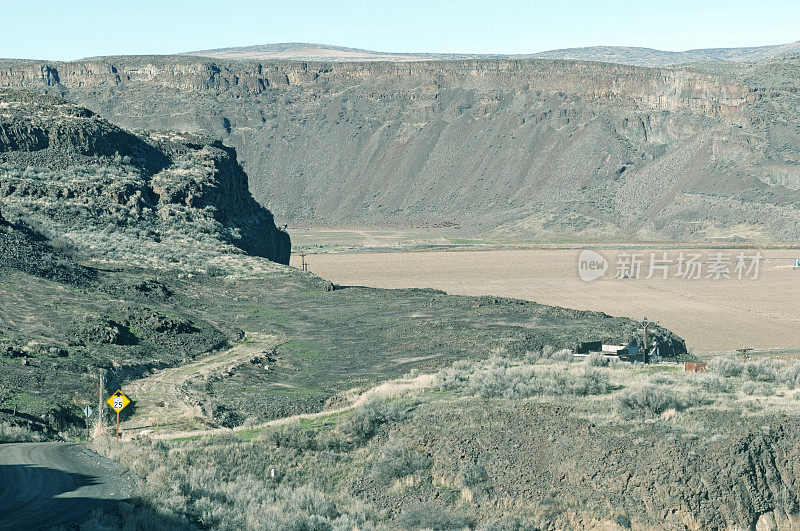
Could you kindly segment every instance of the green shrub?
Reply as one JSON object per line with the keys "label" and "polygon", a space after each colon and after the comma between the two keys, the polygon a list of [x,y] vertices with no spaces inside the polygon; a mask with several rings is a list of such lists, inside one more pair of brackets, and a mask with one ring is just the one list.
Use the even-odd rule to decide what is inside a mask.
{"label": "green shrub", "polygon": [[467,394],[488,398],[522,398],[540,395],[567,395],[582,396],[605,393],[608,387],[609,380],[607,375],[597,370],[586,369],[580,373],[562,369],[538,370],[536,366],[528,365],[509,366],[501,363],[492,363],[484,369],[475,371],[470,378],[466,390]]}
{"label": "green shrub", "polygon": [[725,378],[715,375],[693,375],[687,380],[692,384],[705,390],[710,393],[729,393],[732,389],[731,383]]}
{"label": "green shrub", "polygon": [[649,378],[649,383],[656,385],[669,385],[674,384],[674,380],[668,376],[664,374],[657,373],[653,375]]}
{"label": "green shrub", "polygon": [[585,358],[584,363],[590,366],[597,367],[604,367],[608,366],[610,361],[608,357],[600,353],[591,353]]}
{"label": "green shrub", "polygon": [[[328,494],[306,483],[294,484],[287,473],[279,483],[271,479],[269,471],[272,466],[281,467],[259,441],[244,442],[234,438],[223,441],[216,437],[211,440],[177,443],[149,442],[121,444],[110,438],[101,437],[93,441],[92,448],[119,461],[128,468],[135,483],[135,492],[139,503],[154,510],[168,522],[194,522],[204,528],[223,529],[260,529],[280,531],[299,529],[344,529],[363,528],[376,518],[344,493]],[[154,524],[147,529],[162,529],[163,525]]]}
{"label": "green shrub", "polygon": [[794,389],[800,387],[800,361],[793,364],[788,366],[787,366],[783,374],[782,379],[789,389]]}
{"label": "green shrub", "polygon": [[196,530],[199,528],[180,518],[164,516],[148,508],[126,502],[117,503],[116,511],[100,509],[96,509],[91,512],[88,519],[80,524],[80,531],[108,531],[116,529],[133,530],[149,530],[182,531]]}
{"label": "green shrub", "polygon": [[767,383],[759,383],[752,381],[745,381],[741,387],[742,392],[747,395],[751,396],[755,395],[766,396],[770,396],[774,394],[774,388]]}
{"label": "green shrub", "polygon": [[[791,364],[770,358],[761,358],[747,363],[729,358],[714,358],[709,363],[709,368],[714,372],[724,377],[741,377],[754,382],[763,382],[784,384],[790,389],[800,388],[800,361]],[[752,385],[748,389],[756,389]]]}
{"label": "green shrub", "polygon": [[405,477],[430,467],[431,463],[430,459],[424,454],[415,449],[408,441],[400,440],[390,440],[381,448],[379,457],[373,468],[373,473],[375,477],[384,482],[392,479]]}
{"label": "green shrub", "polygon": [[466,461],[460,465],[457,478],[460,484],[469,488],[476,488],[484,486],[489,479],[488,474],[485,468],[482,464],[471,461]]}
{"label": "green shrub", "polygon": [[[434,379],[434,386],[439,389],[448,390],[460,389],[464,394],[486,398],[521,398],[544,394],[583,396],[593,394],[601,394],[607,391],[609,379],[606,373],[592,369],[587,369],[582,372],[572,371],[561,368],[553,369],[545,369],[527,362],[511,364],[507,358],[494,357],[485,362],[462,361],[437,373]],[[571,351],[565,349],[560,353],[569,353],[569,360],[573,356]],[[551,354],[557,359],[562,355],[556,352]]]}
{"label": "green shrub", "polygon": [[421,529],[437,531],[456,530],[461,530],[468,527],[470,524],[469,520],[463,515],[428,502],[415,504],[402,512],[398,519],[399,524],[406,529],[412,529],[416,530]]}
{"label": "green shrub", "polygon": [[730,358],[718,357],[711,360],[708,365],[710,370],[724,377],[738,377],[742,375],[745,363]]}
{"label": "green shrub", "polygon": [[744,364],[743,376],[747,379],[760,382],[775,382],[779,381],[782,371],[786,369],[786,365],[776,360],[768,358],[762,358],[752,362]]}
{"label": "green shrub", "polygon": [[755,383],[751,381],[747,381],[742,384],[741,389],[744,394],[749,395],[754,395],[758,393],[759,386]]}
{"label": "green shrub", "polygon": [[260,435],[261,439],[266,441],[276,447],[280,447],[293,448],[299,450],[314,449],[316,446],[315,436],[314,432],[304,429],[298,421],[284,426],[270,427],[263,430]]}
{"label": "green shrub", "polygon": [[529,351],[531,350],[525,352],[523,359],[528,363],[534,363],[538,361],[542,358],[542,352],[537,350]]}
{"label": "green shrub", "polygon": [[469,360],[459,360],[451,366],[440,371],[435,375],[433,385],[437,388],[444,390],[453,390],[458,389],[467,384],[470,376],[474,371],[474,362]]}
{"label": "green shrub", "polygon": [[349,435],[354,439],[358,441],[366,441],[370,439],[378,432],[379,428],[389,420],[388,411],[385,401],[377,400],[363,405],[359,407],[343,422],[342,427],[345,434]]}
{"label": "green shrub", "polygon": [[22,426],[15,425],[5,422],[0,422],[0,443],[23,442],[34,442],[44,440],[44,437],[40,434]]}
{"label": "green shrub", "polygon": [[503,517],[505,518],[484,522],[475,529],[478,531],[538,531],[542,527],[529,520],[522,519],[515,517]]}
{"label": "green shrub", "polygon": [[574,354],[572,350],[568,349],[562,349],[550,355],[550,359],[557,361],[563,361],[570,362],[574,360]]}
{"label": "green shrub", "polygon": [[579,373],[568,373],[570,377],[566,381],[566,392],[562,393],[580,396],[603,394],[608,391],[609,379],[605,373],[595,370],[587,369]]}
{"label": "green shrub", "polygon": [[625,417],[630,417],[640,415],[651,416],[658,415],[670,409],[681,410],[689,407],[691,401],[683,399],[671,390],[661,387],[649,385],[637,389],[631,390],[622,393],[616,397],[616,406],[619,413]]}

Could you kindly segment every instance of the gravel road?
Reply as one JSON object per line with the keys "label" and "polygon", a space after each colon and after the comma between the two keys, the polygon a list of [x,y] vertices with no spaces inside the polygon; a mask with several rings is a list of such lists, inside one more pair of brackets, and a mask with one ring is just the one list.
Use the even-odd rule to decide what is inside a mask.
{"label": "gravel road", "polygon": [[86,519],[93,509],[111,506],[118,501],[128,499],[129,493],[127,483],[116,464],[88,450],[81,444],[49,442],[45,443],[24,443],[0,444],[0,530],[11,529],[35,529],[78,523]]}

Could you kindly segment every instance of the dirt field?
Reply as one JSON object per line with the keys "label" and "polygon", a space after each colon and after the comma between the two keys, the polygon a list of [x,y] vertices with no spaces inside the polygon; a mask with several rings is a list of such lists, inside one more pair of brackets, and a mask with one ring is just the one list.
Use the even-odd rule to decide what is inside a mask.
{"label": "dirt field", "polygon": [[[482,250],[477,251],[449,251],[313,254],[306,257],[311,271],[336,283],[387,288],[416,287],[433,287],[453,294],[480,295],[488,294],[532,300],[542,303],[581,309],[597,310],[616,315],[655,320],[685,338],[688,346],[698,353],[725,351],[742,347],[761,349],[800,349],[800,271],[791,269],[794,259],[800,256],[800,250],[764,250],[758,278],[738,280],[731,266],[731,278],[690,280],[675,277],[675,266],[670,269],[666,281],[659,272],[647,281],[647,263],[639,279],[614,280],[618,250],[599,251],[611,262],[604,278],[588,282],[582,281],[578,274],[578,250]],[[701,253],[705,261],[714,250],[694,250],[685,252]],[[676,260],[680,250],[669,250],[669,257]],[[649,263],[650,251],[636,250],[644,255]],[[300,258],[292,256],[292,265],[298,265]],[[753,255],[756,251],[744,250],[745,257]],[[737,257],[740,250],[725,250]]]}

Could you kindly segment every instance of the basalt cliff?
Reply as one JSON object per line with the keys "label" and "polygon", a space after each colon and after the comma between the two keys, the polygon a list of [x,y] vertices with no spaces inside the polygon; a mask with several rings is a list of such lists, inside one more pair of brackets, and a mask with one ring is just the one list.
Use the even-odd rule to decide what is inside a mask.
{"label": "basalt cliff", "polygon": [[101,58],[66,63],[6,60],[0,63],[0,85],[56,93],[102,114],[119,126],[207,134],[236,147],[255,199],[289,223],[395,226],[449,224],[473,233],[552,240],[577,239],[792,242],[800,232],[800,132],[797,128],[800,58],[788,56],[734,66],[728,63],[661,69],[598,63],[545,59],[337,63],[232,61],[186,56]]}
{"label": "basalt cliff", "polygon": [[48,238],[102,259],[151,263],[156,260],[185,264],[189,267],[202,267],[204,261],[225,252],[243,252],[288,264],[290,249],[289,235],[275,227],[272,214],[253,199],[249,192],[247,176],[237,162],[235,150],[217,141],[196,134],[156,133],[129,133],[88,110],[55,97],[10,90],[0,90],[0,199],[5,219],[34,228]]}

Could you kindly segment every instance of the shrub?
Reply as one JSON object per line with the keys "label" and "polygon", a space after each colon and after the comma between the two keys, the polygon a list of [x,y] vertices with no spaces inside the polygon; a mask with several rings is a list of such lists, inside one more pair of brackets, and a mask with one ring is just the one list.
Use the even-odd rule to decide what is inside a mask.
{"label": "shrub", "polygon": [[431,465],[430,459],[425,455],[417,450],[407,441],[389,440],[381,449],[379,459],[373,468],[373,474],[382,481],[387,481],[392,479],[405,477],[413,474],[418,471],[426,469]]}
{"label": "shrub", "polygon": [[668,376],[664,374],[656,374],[649,378],[650,383],[657,385],[671,385],[675,381]]}
{"label": "shrub", "polygon": [[42,435],[25,427],[12,424],[3,421],[0,425],[0,443],[21,442],[34,442],[43,440]]}
{"label": "shrub", "polygon": [[665,388],[649,385],[633,390],[629,390],[618,395],[616,399],[616,406],[619,413],[627,417],[643,414],[653,416],[659,415],[670,409],[680,410],[689,407],[689,401],[684,400],[670,390]]}
{"label": "shrub", "polygon": [[474,370],[473,362],[466,360],[461,360],[456,362],[450,367],[441,370],[435,375],[433,385],[437,388],[444,390],[453,390],[463,387],[468,381],[470,376]]}
{"label": "shrub", "polygon": [[741,376],[744,369],[744,363],[730,358],[718,357],[709,361],[709,368],[714,372],[724,377],[737,377]]}
{"label": "shrub", "polygon": [[774,395],[774,388],[771,386],[765,383],[760,384],[752,381],[745,381],[742,385],[741,389],[744,394],[752,396],[752,395],[769,396]]}
{"label": "shrub", "polygon": [[292,448],[300,450],[312,449],[316,447],[315,435],[312,431],[304,429],[298,421],[284,426],[273,427],[263,430],[260,437],[276,447],[281,447]]}
{"label": "shrub", "polygon": [[470,522],[464,515],[446,509],[429,502],[425,503],[417,503],[408,508],[401,513],[398,520],[401,526],[407,529],[422,529],[438,531],[455,530],[461,530],[469,526]]}
{"label": "shrub", "polygon": [[313,516],[322,517],[326,519],[332,519],[338,517],[339,513],[336,509],[335,504],[328,500],[324,494],[312,488],[311,486],[305,485],[295,489],[287,490],[285,497],[285,512],[291,514],[298,514],[306,516]]}
{"label": "shrub", "polygon": [[705,390],[711,393],[726,393],[732,391],[731,383],[725,378],[715,375],[693,375],[687,380],[692,384]]}
{"label": "shrub", "polygon": [[484,367],[474,370],[468,377],[468,383],[465,389],[465,394],[487,398],[522,398],[545,394],[554,395],[570,395],[581,396],[606,393],[609,380],[607,375],[597,370],[587,369],[582,372],[575,372],[563,369],[539,369],[533,365],[509,365],[507,361],[502,359],[493,359]]}
{"label": "shrub", "polygon": [[608,366],[610,361],[608,357],[600,353],[595,352],[590,354],[585,358],[584,363],[590,366],[597,367],[604,367]]}
{"label": "shrub", "polygon": [[571,362],[574,358],[574,354],[572,350],[568,349],[562,349],[552,354],[551,359],[558,361],[562,361]]}
{"label": "shrub", "polygon": [[348,446],[348,442],[346,437],[342,432],[337,429],[323,429],[317,434],[316,441],[317,450],[327,450],[340,451],[346,449]]}
{"label": "shrub", "polygon": [[366,403],[356,408],[352,415],[348,416],[342,423],[340,428],[345,435],[349,437],[356,443],[363,443],[369,440],[377,434],[383,425],[389,422],[401,420],[405,417],[405,412],[400,409],[401,405],[399,402],[391,406],[383,399],[377,399]]}
{"label": "shrub", "polygon": [[518,517],[503,517],[505,518],[485,522],[476,527],[477,531],[533,531],[541,529],[542,525],[537,525],[532,521],[516,518]]}
{"label": "shrub", "polygon": [[800,361],[793,364],[788,366],[787,366],[783,375],[782,379],[789,389],[794,389],[800,386]]}
{"label": "shrub", "polygon": [[468,488],[474,488],[482,486],[487,482],[489,478],[484,466],[482,464],[468,461],[461,464],[458,473],[458,480],[460,484]]}
{"label": "shrub", "polygon": [[526,351],[523,357],[526,362],[530,363],[534,363],[538,361],[542,358],[542,351],[535,350],[533,351],[528,350],[530,351]]}
{"label": "shrub", "polygon": [[[274,462],[259,442],[242,442],[233,438],[223,442],[199,441],[165,445],[159,441],[121,444],[106,436],[93,440],[92,447],[119,461],[129,469],[134,480],[137,502],[150,507],[170,522],[196,522],[204,528],[285,530],[290,529],[342,529],[365,528],[368,520],[374,520],[374,515],[366,513],[362,507],[343,493],[327,494],[310,485],[295,485],[290,481],[281,481],[277,488],[268,471]],[[142,529],[160,529],[166,526],[155,523]]]}
{"label": "shrub", "polygon": [[780,378],[783,369],[785,369],[785,365],[779,361],[767,358],[763,358],[752,362],[744,364],[744,369],[743,374],[745,378],[753,381],[766,382],[777,382]]}
{"label": "shrub", "polygon": [[[715,358],[709,362],[710,368],[722,376],[729,377],[736,377],[741,376],[748,380],[756,382],[782,383],[792,390],[800,386],[800,362],[790,364],[770,358],[763,358],[746,363],[728,358]],[[747,389],[755,389],[752,385]]]}
{"label": "shrub", "polygon": [[180,518],[161,515],[148,508],[139,506],[126,502],[119,502],[116,507],[116,511],[111,510],[95,509],[89,515],[88,519],[80,524],[80,531],[107,531],[115,529],[135,530],[154,529],[169,531],[197,530],[197,527]]}
{"label": "shrub", "polygon": [[571,378],[569,379],[568,386],[569,393],[578,396],[595,395],[605,393],[608,389],[609,379],[606,374],[596,370],[588,369],[579,374],[570,374]]}
{"label": "shrub", "polygon": [[742,384],[741,389],[744,394],[749,395],[754,395],[758,393],[759,386],[755,383],[751,381],[747,381]]}

